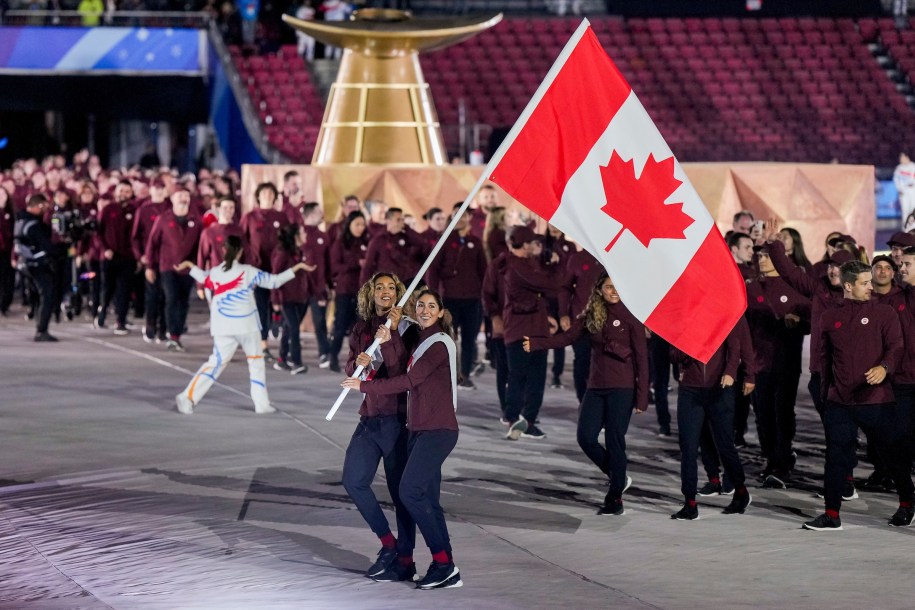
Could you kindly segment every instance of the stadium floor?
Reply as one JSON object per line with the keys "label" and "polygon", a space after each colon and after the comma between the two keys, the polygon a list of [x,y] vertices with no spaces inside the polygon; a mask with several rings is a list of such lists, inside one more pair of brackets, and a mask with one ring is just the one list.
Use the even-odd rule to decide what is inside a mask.
{"label": "stadium floor", "polygon": [[[779,492],[751,486],[753,502],[746,515],[720,515],[729,497],[700,500],[700,521],[679,523],[668,518],[680,505],[677,437],[658,439],[654,411],[633,418],[628,438],[632,486],[626,495],[626,515],[617,518],[595,515],[606,488],[576,444],[574,391],[548,389],[541,418],[547,440],[503,441],[491,370],[476,379],[479,390],[459,394],[460,441],[445,465],[442,499],[464,588],[422,592],[404,584],[374,583],[360,574],[373,561],[378,545],[339,483],[344,450],[356,421],[357,398],[351,395],[332,423],[323,420],[342,376],[316,368],[300,378],[268,370],[268,387],[279,414],[255,416],[248,400],[246,368],[238,356],[192,417],[176,414],[172,398],[211,350],[199,303],[192,312],[187,354],[174,354],[139,340],[139,324],[130,337],[115,337],[82,323],[51,324],[60,344],[33,344],[33,327],[18,315],[0,321],[2,400],[0,406],[0,608],[427,608],[436,605],[458,608],[624,608],[768,607],[803,608],[911,608],[914,587],[909,577],[915,528],[899,530],[885,526],[897,503],[893,495],[863,492],[843,509],[844,532],[817,533],[800,530],[801,522],[822,511],[815,494],[822,471],[821,428],[804,390],[800,391],[797,487]],[[743,456],[750,476],[761,468],[752,447]],[[428,550],[417,548],[417,566],[422,573],[428,565]],[[380,478],[376,493],[388,497]]]}

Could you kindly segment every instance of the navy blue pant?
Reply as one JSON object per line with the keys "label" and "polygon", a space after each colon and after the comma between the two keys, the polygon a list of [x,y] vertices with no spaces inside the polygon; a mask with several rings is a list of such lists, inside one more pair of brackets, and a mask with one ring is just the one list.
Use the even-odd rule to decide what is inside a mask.
{"label": "navy blue pant", "polygon": [[681,490],[686,500],[695,500],[697,488],[697,461],[703,424],[708,421],[716,449],[730,482],[737,488],[743,486],[745,479],[744,471],[734,444],[734,387],[722,388],[717,386],[709,388],[687,387],[681,385],[678,390],[677,419],[681,457]]}
{"label": "navy blue pant", "polygon": [[581,403],[587,389],[587,383],[590,372],[590,358],[591,342],[589,334],[585,334],[578,340],[572,344],[572,348],[574,357],[573,362],[573,379],[577,398]]}
{"label": "navy blue pant", "polygon": [[161,286],[165,296],[165,315],[168,332],[171,336],[180,337],[184,332],[188,314],[190,294],[194,284],[193,278],[189,275],[171,271],[162,271],[161,276]]}
{"label": "navy blue pant", "polygon": [[896,486],[900,501],[912,502],[915,492],[908,463],[904,458],[906,437],[901,426],[900,410],[896,403],[849,406],[827,400],[823,412],[823,421],[826,433],[825,494],[825,508],[839,511],[841,506],[843,488],[848,474],[854,468],[857,434],[859,427],[867,436],[869,442],[873,441],[883,448],[888,460],[887,469]]}
{"label": "navy blue pant", "polygon": [[444,551],[451,555],[452,548],[443,510],[440,504],[441,470],[442,464],[454,448],[458,439],[458,430],[433,430],[411,433],[409,438],[407,463],[404,469],[399,492],[401,500],[415,522],[432,554]]}
{"label": "navy blue pant", "polygon": [[259,287],[254,287],[254,295],[257,308],[257,313],[260,324],[260,333],[262,341],[267,341],[271,326],[272,306],[270,296],[270,290]]}
{"label": "navy blue pant", "polygon": [[347,295],[337,294],[334,299],[335,309],[332,336],[329,352],[329,358],[332,363],[336,364],[345,338],[350,331],[356,320],[357,295]]}
{"label": "navy blue pant", "polygon": [[298,366],[302,364],[301,350],[300,327],[308,308],[307,303],[299,303],[285,302],[282,304],[283,318],[283,329],[280,344],[280,358],[288,364]]}
{"label": "navy blue pant", "polygon": [[506,412],[508,375],[508,363],[505,344],[503,337],[491,337],[489,341],[491,362],[495,368],[496,372],[496,387],[501,409],[504,417]]}
{"label": "navy blue pant", "polygon": [[146,333],[149,338],[153,338],[159,334],[165,334],[167,327],[165,316],[166,309],[164,292],[161,285],[161,277],[157,276],[156,281],[152,283],[146,281],[145,296]]}
{"label": "navy blue pant", "polygon": [[669,411],[668,393],[669,388],[671,364],[670,359],[670,344],[658,335],[653,334],[649,341],[649,354],[651,358],[651,369],[658,425],[665,428],[670,426],[671,418]]}
{"label": "navy blue pant", "polygon": [[531,423],[535,422],[542,404],[545,386],[547,366],[547,351],[543,350],[531,352],[524,352],[523,340],[505,344],[508,363],[508,375],[506,397],[505,418],[510,421],[517,419],[518,415],[522,415]]}
{"label": "navy blue pant", "polygon": [[451,313],[454,327],[460,334],[460,373],[465,379],[469,377],[476,353],[476,343],[482,320],[482,307],[479,299],[451,299],[445,298],[443,303],[445,308]]}
{"label": "navy blue pant", "polygon": [[[610,497],[620,498],[625,485],[627,461],[625,439],[634,406],[634,389],[587,389],[580,406],[577,433],[578,444],[593,463],[610,479]],[[599,443],[598,436],[601,429],[605,431],[605,440],[606,448]]]}
{"label": "navy blue pant", "polygon": [[407,460],[408,434],[405,424],[398,416],[362,417],[356,428],[346,451],[342,480],[344,488],[371,529],[379,538],[391,532],[388,522],[371,487],[377,471],[379,462],[383,460],[387,486],[394,505],[398,532],[397,539],[398,555],[411,557],[415,542],[415,526],[413,520],[401,500],[400,487]]}
{"label": "navy blue pant", "polygon": [[327,331],[326,316],[327,303],[326,300],[321,300],[316,297],[311,297],[308,302],[312,317],[312,322],[314,327],[319,356],[328,355],[330,348]]}

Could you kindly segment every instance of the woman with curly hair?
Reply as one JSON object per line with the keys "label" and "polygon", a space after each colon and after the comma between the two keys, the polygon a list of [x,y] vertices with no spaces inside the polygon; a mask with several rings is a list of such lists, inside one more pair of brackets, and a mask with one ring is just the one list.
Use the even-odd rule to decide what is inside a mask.
{"label": "woman with curly hair", "polygon": [[[363,392],[377,399],[409,392],[410,396],[407,418],[409,431],[408,456],[399,485],[399,497],[420,530],[432,556],[432,562],[426,574],[416,585],[420,589],[454,588],[462,586],[460,572],[454,563],[450,538],[440,502],[441,470],[444,461],[455,447],[458,437],[458,427],[456,418],[457,378],[456,348],[449,312],[443,308],[441,296],[430,290],[423,290],[416,301],[415,312],[420,328],[417,344],[403,373],[383,379],[347,379],[340,385]],[[412,557],[401,557],[375,580],[396,581],[412,580],[416,572]],[[381,326],[377,335],[383,346],[397,340],[397,333]]]}
{"label": "woman with curly hair", "polygon": [[[415,538],[415,525],[398,494],[407,454],[406,390],[384,395],[367,394],[359,410],[360,419],[346,452],[342,479],[344,487],[361,514],[382,544],[376,562],[365,572],[368,577],[385,580],[405,580],[406,576],[394,579],[391,575],[404,574],[413,565],[412,554]],[[395,275],[387,272],[377,272],[358,291],[356,310],[359,318],[350,335],[350,355],[345,367],[347,375],[352,376],[358,365],[365,369],[358,380],[388,379],[406,373],[409,350],[415,343],[415,332],[404,328],[405,338],[399,331],[402,314],[401,308],[395,306],[405,292],[405,287]],[[398,535],[396,539],[371,487],[380,461],[384,464],[387,486],[395,507]],[[366,351],[376,338],[386,338],[376,353],[369,356]],[[388,319],[391,323],[390,329],[385,325]]]}
{"label": "woman with curly hair", "polygon": [[[587,387],[580,406],[577,439],[582,450],[609,479],[609,489],[599,514],[624,515],[622,495],[632,481],[626,474],[627,461],[625,439],[632,412],[641,413],[647,409],[649,380],[648,351],[644,327],[629,311],[621,301],[613,283],[606,273],[602,273],[595,283],[585,310],[574,321],[568,331],[548,338],[524,337],[524,350],[529,351],[564,347],[574,343],[583,336],[589,336],[591,345],[591,364]],[[606,448],[599,443],[598,436],[601,429],[605,431]]]}

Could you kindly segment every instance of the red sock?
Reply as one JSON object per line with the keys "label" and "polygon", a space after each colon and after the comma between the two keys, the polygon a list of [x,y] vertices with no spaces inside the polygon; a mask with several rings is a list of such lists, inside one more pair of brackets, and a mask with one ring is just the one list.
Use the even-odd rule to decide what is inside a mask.
{"label": "red sock", "polygon": [[846,477],[846,481],[852,481],[854,480],[852,475],[850,475]]}
{"label": "red sock", "polygon": [[697,504],[696,500],[688,500],[687,502],[690,507],[695,507]]}
{"label": "red sock", "polygon": [[736,494],[740,496],[747,495],[748,491],[744,484],[739,487],[735,489],[736,493]]}
{"label": "red sock", "polygon": [[713,477],[715,478],[711,478],[710,481],[711,483],[716,485],[721,483],[720,478],[718,477]]}
{"label": "red sock", "polygon": [[392,533],[389,532],[383,536],[379,537],[383,547],[389,549],[396,547],[396,540]]}
{"label": "red sock", "polygon": [[910,502],[900,501],[899,506],[902,508],[912,508],[912,502]]}
{"label": "red sock", "polygon": [[441,564],[445,564],[449,563],[449,557],[447,551],[443,550],[433,554],[432,559],[436,562]]}
{"label": "red sock", "polygon": [[839,511],[837,510],[830,509],[826,509],[825,512],[826,515],[833,519],[838,519],[839,517]]}
{"label": "red sock", "polygon": [[399,563],[404,567],[408,567],[414,563],[412,555],[410,556],[399,556],[398,559]]}

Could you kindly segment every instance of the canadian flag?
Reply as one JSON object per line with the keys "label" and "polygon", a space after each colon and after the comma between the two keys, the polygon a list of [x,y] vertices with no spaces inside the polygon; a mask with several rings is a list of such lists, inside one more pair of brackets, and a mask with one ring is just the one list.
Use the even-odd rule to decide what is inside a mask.
{"label": "canadian flag", "polygon": [[687,354],[706,363],[726,338],[746,307],[746,293],[742,278],[709,212],[631,88],[601,46],[586,19],[572,37],[488,166],[491,180],[519,202],[567,234],[597,258],[606,268],[626,306],[647,327]]}

